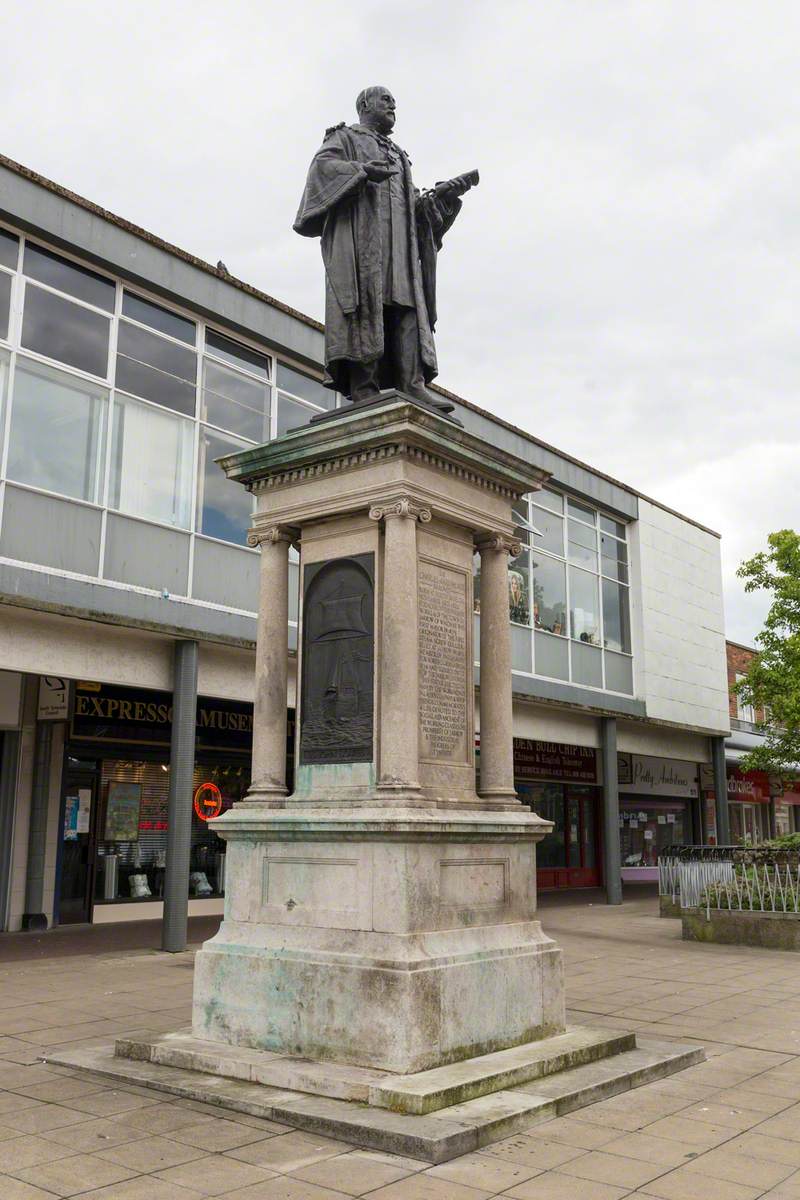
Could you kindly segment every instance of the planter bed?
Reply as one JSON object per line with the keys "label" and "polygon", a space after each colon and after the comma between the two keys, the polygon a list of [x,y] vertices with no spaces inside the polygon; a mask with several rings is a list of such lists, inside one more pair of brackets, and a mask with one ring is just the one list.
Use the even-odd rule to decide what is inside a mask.
{"label": "planter bed", "polygon": [[682,940],[756,946],[789,951],[800,951],[800,913],[766,912],[746,910],[711,909],[709,917],[705,907],[682,910]]}

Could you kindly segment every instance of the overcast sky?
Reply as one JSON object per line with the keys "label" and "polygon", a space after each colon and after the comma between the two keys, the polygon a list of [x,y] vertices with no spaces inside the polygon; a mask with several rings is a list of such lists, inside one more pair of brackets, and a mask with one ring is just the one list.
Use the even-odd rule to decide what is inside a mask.
{"label": "overcast sky", "polygon": [[411,156],[418,186],[479,166],[482,185],[470,194],[439,258],[439,383],[722,533],[728,636],[749,643],[762,622],[764,597],[745,597],[734,568],[777,528],[800,527],[800,87],[800,4],[795,0],[403,0],[290,0],[136,0],[4,0],[0,81],[4,128],[0,151],[207,260],[223,259],[232,273],[315,317],[322,317],[323,281],[318,244],[290,231],[309,161],[326,126],[355,119],[353,98],[365,84],[388,84],[399,102],[395,139]]}

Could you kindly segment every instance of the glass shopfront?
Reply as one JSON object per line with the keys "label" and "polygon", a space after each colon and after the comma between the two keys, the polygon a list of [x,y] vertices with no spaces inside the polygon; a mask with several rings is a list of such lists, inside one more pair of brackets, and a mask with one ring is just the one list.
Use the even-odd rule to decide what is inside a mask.
{"label": "glass shopfront", "polygon": [[[171,695],[165,693],[83,682],[75,686],[65,760],[58,889],[58,923],[124,919],[132,913],[108,912],[108,906],[132,906],[161,901],[163,896],[168,820]],[[249,786],[252,737],[252,705],[202,697],[197,704],[196,757],[191,802],[190,910],[199,910],[196,901],[220,899],[224,893],[225,845],[208,822],[244,796]]]}
{"label": "glass shopfront", "polygon": [[598,886],[601,880],[598,834],[600,798],[597,751],[592,748],[514,738],[515,787],[523,803],[528,805],[541,817],[554,823],[554,830],[537,846],[537,885],[539,890],[557,888]]}
{"label": "glass shopfront", "polygon": [[694,842],[694,826],[699,823],[699,765],[693,762],[624,753],[618,753],[619,802],[619,820],[622,879],[627,882],[652,882],[658,880],[658,860],[660,852],[670,845]]}
{"label": "glass shopfront", "polygon": [[765,772],[755,771],[744,773],[729,765],[727,769],[727,789],[731,844],[756,845],[770,838],[770,778]]}

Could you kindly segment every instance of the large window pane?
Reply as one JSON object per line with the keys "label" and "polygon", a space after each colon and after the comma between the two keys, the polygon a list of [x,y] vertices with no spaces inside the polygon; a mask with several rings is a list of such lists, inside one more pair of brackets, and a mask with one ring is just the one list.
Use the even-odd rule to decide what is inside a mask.
{"label": "large window pane", "polygon": [[566,589],[565,566],[562,562],[533,554],[532,559],[532,576],[534,624],[537,629],[543,629],[556,634],[566,635]]}
{"label": "large window pane", "polygon": [[525,627],[514,625],[511,629],[511,658],[512,670],[518,671],[530,674],[532,670],[532,640],[530,630]]}
{"label": "large window pane", "polygon": [[207,329],[206,336],[206,352],[221,359],[266,381],[270,379],[270,361],[268,357],[253,350],[223,335]]}
{"label": "large window pane", "polygon": [[566,640],[538,631],[534,636],[534,670],[536,675],[563,680],[569,680],[569,660],[568,656],[569,644]]}
{"label": "large window pane", "polygon": [[7,352],[0,350],[0,463],[2,459],[5,424],[5,407],[8,391],[8,383],[10,364],[10,356]]}
{"label": "large window pane", "polygon": [[123,315],[127,316],[160,332],[165,333],[192,346],[196,345],[196,327],[194,322],[154,303],[125,291],[123,295],[122,310]]}
{"label": "large window pane", "polygon": [[19,245],[18,238],[13,234],[3,229],[0,229],[0,264],[13,270],[16,270],[18,262],[18,253]]}
{"label": "large window pane", "polygon": [[316,415],[316,411],[281,394],[278,399],[277,436],[281,436],[291,429],[305,425]]}
{"label": "large window pane", "polygon": [[602,530],[611,534],[620,539],[624,540],[626,536],[626,529],[625,525],[611,518],[601,514],[600,517],[600,526]]}
{"label": "large window pane", "polygon": [[582,642],[576,642],[571,645],[572,667],[572,682],[598,688],[602,687],[602,653],[600,649]]}
{"label": "large window pane", "polygon": [[277,368],[277,382],[279,387],[321,408],[333,408],[335,404],[336,394],[333,390],[324,387],[320,381],[307,376],[279,361]]}
{"label": "large window pane", "polygon": [[185,528],[189,526],[190,516],[193,445],[193,427],[191,423],[162,410],[116,394],[115,399],[112,444],[111,485],[110,505],[125,513]]}
{"label": "large window pane", "polygon": [[568,511],[569,515],[591,524],[596,524],[597,519],[597,515],[596,511],[572,499],[568,499]]}
{"label": "large window pane", "polygon": [[195,400],[196,354],[192,351],[126,322],[120,322],[118,337],[118,350],[116,370],[116,386],[183,414],[193,416],[195,412]]}
{"label": "large window pane", "polygon": [[568,555],[569,559],[596,571],[598,566],[596,534],[595,530],[587,527],[574,520],[570,519],[568,523]]}
{"label": "large window pane", "polygon": [[253,441],[262,442],[268,436],[269,390],[267,386],[222,365],[206,360],[204,364],[204,389],[202,399],[202,418],[212,424],[229,430]]}
{"label": "large window pane", "polygon": [[585,571],[570,565],[569,570],[570,602],[570,634],[573,639],[599,646],[600,634],[598,578]]}
{"label": "large window pane", "polygon": [[627,548],[625,544],[608,535],[601,535],[601,570],[603,574],[624,583],[628,581]]}
{"label": "large window pane", "polygon": [[5,340],[8,338],[12,276],[4,272],[0,272],[0,338]]}
{"label": "large window pane", "polygon": [[8,461],[8,478],[78,499],[96,502],[100,501],[103,472],[102,452],[107,406],[107,390],[44,365],[18,357],[15,374]]}
{"label": "large window pane", "polygon": [[208,536],[245,545],[247,531],[251,523],[253,503],[251,495],[239,484],[228,479],[214,459],[247,448],[246,444],[202,427],[200,431],[200,452],[198,473],[197,529]]}
{"label": "large window pane", "polygon": [[612,650],[631,652],[629,605],[629,589],[611,580],[603,578],[602,584],[604,645]]}
{"label": "large window pane", "polygon": [[27,241],[24,254],[24,271],[29,277],[112,313],[115,302],[115,286],[114,282],[84,267],[78,265],[34,243]]}
{"label": "large window pane", "polygon": [[531,498],[535,504],[557,513],[563,513],[564,502],[564,498],[560,493],[554,492],[544,486],[542,488],[531,494]]}
{"label": "large window pane", "polygon": [[108,371],[109,320],[99,314],[32,285],[28,284],[26,288],[21,344],[26,348],[105,379]]}
{"label": "large window pane", "polygon": [[538,868],[560,868],[566,865],[565,809],[564,788],[562,784],[541,784],[523,785],[522,793],[525,800],[540,817],[554,823],[554,829],[537,845],[536,862]]}
{"label": "large window pane", "polygon": [[529,606],[529,553],[526,549],[514,560],[509,569],[508,575],[509,609],[510,620],[515,623],[527,625],[530,619]]}
{"label": "large window pane", "polygon": [[563,518],[543,509],[535,507],[532,510],[531,522],[536,532],[533,536],[533,543],[535,547],[550,551],[559,555],[564,556],[564,523]]}
{"label": "large window pane", "polygon": [[605,684],[607,690],[624,693],[629,695],[633,693],[633,676],[632,659],[624,655],[613,653],[606,651],[605,656]]}

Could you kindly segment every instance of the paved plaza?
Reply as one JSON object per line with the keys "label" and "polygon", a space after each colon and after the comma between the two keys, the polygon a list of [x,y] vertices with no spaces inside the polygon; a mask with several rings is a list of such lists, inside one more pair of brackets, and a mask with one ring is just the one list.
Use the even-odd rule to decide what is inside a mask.
{"label": "paved plaza", "polygon": [[440,1166],[365,1150],[263,1121],[128,1086],[40,1062],[55,1048],[142,1028],[164,1032],[188,1023],[192,981],[192,953],[167,956],[151,948],[119,949],[110,937],[60,931],[44,939],[4,938],[0,950],[0,1200],[33,1200],[77,1196],[101,1200],[195,1200],[210,1196],[238,1200],[330,1200],[367,1195],[375,1200],[479,1200],[500,1195],[518,1200],[615,1200],[631,1194],[673,1200],[800,1200],[800,963],[793,953],[682,943],[679,921],[657,919],[657,899],[650,893],[614,909],[576,897],[544,900],[542,922],[564,948],[571,1022],[703,1043],[708,1062],[542,1125]]}

